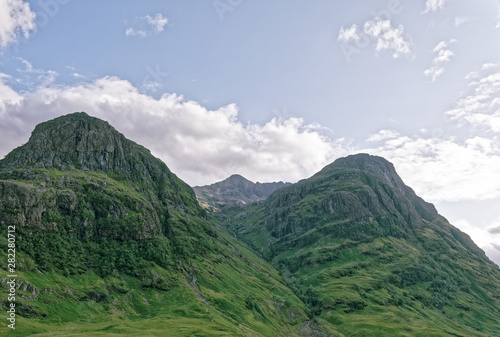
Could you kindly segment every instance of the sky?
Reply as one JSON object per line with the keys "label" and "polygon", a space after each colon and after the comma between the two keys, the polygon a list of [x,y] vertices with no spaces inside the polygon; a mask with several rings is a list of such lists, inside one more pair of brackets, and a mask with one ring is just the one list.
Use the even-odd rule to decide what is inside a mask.
{"label": "sky", "polygon": [[142,1],[0,0],[0,158],[27,141],[35,124],[79,110],[108,121],[127,137],[148,148],[182,179],[192,186],[214,183],[237,173],[255,182],[286,181],[294,182],[309,177],[339,157],[362,152],[382,156],[392,162],[404,181],[454,225],[469,234],[494,262],[500,263],[500,0],[359,0],[355,1],[243,0]]}

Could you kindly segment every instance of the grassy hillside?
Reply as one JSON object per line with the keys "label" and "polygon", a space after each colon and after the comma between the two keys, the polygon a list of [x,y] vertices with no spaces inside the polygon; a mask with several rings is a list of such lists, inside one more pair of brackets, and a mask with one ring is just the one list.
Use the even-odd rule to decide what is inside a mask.
{"label": "grassy hillside", "polygon": [[[128,275],[120,272],[109,275],[100,275],[91,269],[80,273],[65,275],[64,271],[56,268],[49,270],[40,268],[31,257],[23,253],[17,255],[18,262],[17,319],[15,332],[7,330],[7,335],[24,336],[32,335],[91,336],[119,335],[168,336],[292,336],[308,319],[304,311],[304,305],[282,282],[275,269],[221,233],[216,245],[218,252],[176,263],[169,268],[164,268],[152,263],[142,270],[140,275]],[[1,251],[0,263],[5,263],[5,250]],[[0,273],[0,279],[4,279],[8,273],[4,269]],[[5,308],[6,299],[2,303],[2,312]],[[0,241],[3,248],[6,240]]]}
{"label": "grassy hillside", "polygon": [[[285,336],[315,333],[315,325],[310,323],[303,304],[290,289],[282,284],[282,279],[274,268],[216,228],[196,201],[193,190],[169,171],[165,164],[151,155],[149,151],[125,138],[105,122],[78,112],[38,125],[28,143],[16,149],[0,162],[0,278],[7,294],[8,256],[7,229],[15,225],[16,247],[16,331],[2,326],[2,334],[21,336],[36,335],[87,336],[113,335],[174,336]],[[0,301],[0,311],[5,313],[11,302],[3,295]]]}
{"label": "grassy hillside", "polygon": [[309,179],[276,191],[266,201],[254,204],[243,212],[233,211],[225,225],[238,237],[247,243],[280,270],[286,282],[307,305],[309,314],[325,321],[346,336],[500,336],[500,271],[469,238],[438,215],[433,206],[418,198],[397,176],[392,166],[380,158],[360,155],[349,157],[331,165]]}

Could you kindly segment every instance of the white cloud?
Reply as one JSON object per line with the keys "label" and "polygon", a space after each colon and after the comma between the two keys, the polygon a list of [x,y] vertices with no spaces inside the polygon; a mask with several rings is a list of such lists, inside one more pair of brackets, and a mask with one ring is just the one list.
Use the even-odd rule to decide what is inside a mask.
{"label": "white cloud", "polygon": [[20,35],[24,36],[25,38],[29,38],[29,33],[36,28],[35,19],[35,14],[31,11],[29,3],[19,0],[0,0],[0,47],[4,49],[17,41]]}
{"label": "white cloud", "polygon": [[347,43],[351,41],[359,41],[360,38],[357,32],[357,25],[353,24],[350,28],[344,29],[344,27],[342,26],[339,33],[338,40],[338,41],[342,42]]}
{"label": "white cloud", "polygon": [[482,65],[482,69],[485,70],[491,69],[493,68],[497,68],[499,65],[495,63],[486,63]]}
{"label": "white cloud", "polygon": [[474,18],[466,16],[456,16],[454,21],[455,25],[457,28],[472,21]]}
{"label": "white cloud", "polygon": [[3,118],[7,111],[20,104],[23,99],[21,95],[14,91],[11,87],[6,84],[6,80],[12,79],[10,78],[12,77],[5,74],[0,73],[0,117]]}
{"label": "white cloud", "polygon": [[392,26],[390,20],[381,20],[377,17],[376,19],[365,22],[363,29],[364,33],[376,41],[376,45],[375,50],[378,52],[387,50],[393,52],[392,56],[395,58],[411,54],[410,45],[402,36],[404,30],[402,25],[396,28]]}
{"label": "white cloud", "polygon": [[392,130],[382,130],[378,132],[378,133],[370,135],[368,139],[367,138],[367,142],[378,142],[386,140],[398,138],[400,135],[400,133],[396,131]]}
{"label": "white cloud", "polygon": [[135,36],[144,37],[148,36],[148,33],[146,31],[138,29],[132,28],[133,27],[128,27],[125,32],[126,36]]}
{"label": "white cloud", "polygon": [[233,104],[212,111],[193,101],[187,101],[175,94],[165,94],[158,99],[141,93],[130,82],[113,77],[105,77],[90,83],[66,87],[53,85],[37,88],[34,92],[21,96],[4,84],[0,87],[1,101],[0,133],[11,141],[1,143],[0,154],[4,155],[13,148],[26,142],[29,134],[36,124],[51,118],[76,111],[85,111],[91,115],[107,120],[129,138],[147,147],[176,173],[190,184],[204,184],[223,179],[233,173],[239,173],[254,181],[297,180],[311,175],[336,158],[346,154],[348,145],[344,139],[333,141],[321,134],[317,125],[309,124],[298,118],[273,119],[263,125],[253,124],[242,124],[238,119],[238,108]]}
{"label": "white cloud", "polygon": [[431,12],[435,12],[443,9],[445,4],[448,1],[446,0],[427,0],[426,4],[426,8],[424,12],[425,13]]}
{"label": "white cloud", "polygon": [[148,24],[152,26],[154,31],[156,32],[160,32],[164,31],[164,27],[168,22],[168,18],[164,17],[163,17],[162,13],[158,13],[153,17],[152,17],[148,15],[144,17],[147,20]]}
{"label": "white cloud", "polygon": [[433,50],[434,55],[433,66],[423,72],[426,77],[430,77],[432,82],[436,81],[438,77],[440,77],[445,71],[444,65],[450,62],[452,57],[454,56],[454,52],[448,47],[457,41],[453,39],[449,41],[441,41]]}
{"label": "white cloud", "polygon": [[480,75],[478,72],[474,71],[469,73],[465,76],[466,81],[467,80],[475,79],[481,76]]}
{"label": "white cloud", "polygon": [[22,77],[22,83],[24,84],[31,90],[37,87],[44,87],[54,83],[56,79],[59,74],[55,71],[51,70],[47,70],[35,68],[33,66],[30,62],[22,58],[16,58],[24,65],[24,69],[16,69]]}
{"label": "white cloud", "polygon": [[165,27],[168,22],[168,18],[164,17],[162,13],[158,13],[153,16],[148,15],[138,18],[134,19],[134,24],[126,28],[125,32],[126,36],[137,36],[142,38],[163,32]]}
{"label": "white cloud", "polygon": [[394,163],[404,181],[415,189],[418,195],[433,202],[444,201],[479,200],[491,199],[500,196],[500,179],[498,179],[498,167],[500,167],[500,141],[496,138],[491,139],[477,136],[460,142],[452,138],[445,139],[434,137],[426,138],[419,136],[403,136],[394,131],[384,130],[370,137],[375,146],[365,150],[366,152],[380,155]]}
{"label": "white cloud", "polygon": [[434,60],[435,63],[446,63],[450,61],[452,56],[454,56],[454,52],[448,49],[443,49],[439,51]]}
{"label": "white cloud", "polygon": [[[445,113],[453,119],[471,124],[473,126],[482,128],[496,133],[500,132],[500,72],[492,72],[473,78],[472,77],[469,86],[472,89],[464,95],[456,104],[454,108]],[[494,67],[487,66],[485,70],[490,70]]]}

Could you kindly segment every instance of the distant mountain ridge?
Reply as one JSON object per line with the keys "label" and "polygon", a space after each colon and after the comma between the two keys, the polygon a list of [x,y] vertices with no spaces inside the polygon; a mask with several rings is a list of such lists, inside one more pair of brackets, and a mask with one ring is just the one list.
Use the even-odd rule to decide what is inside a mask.
{"label": "distant mountain ridge", "polygon": [[240,175],[235,174],[220,182],[209,185],[192,187],[201,205],[207,208],[218,210],[223,207],[240,207],[252,202],[264,200],[272,193],[279,188],[290,185],[290,183],[279,182],[267,183],[254,183],[245,178]]}

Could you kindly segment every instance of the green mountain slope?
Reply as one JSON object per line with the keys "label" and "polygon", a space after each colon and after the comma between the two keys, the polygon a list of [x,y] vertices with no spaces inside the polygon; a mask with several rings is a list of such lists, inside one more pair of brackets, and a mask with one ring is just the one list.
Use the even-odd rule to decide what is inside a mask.
{"label": "green mountain slope", "polygon": [[[107,123],[83,113],[73,113],[38,125],[27,144],[17,148],[0,161],[0,278],[6,294],[8,288],[7,229],[15,225],[16,247],[16,330],[2,326],[2,335],[99,336],[103,335],[172,336],[284,336],[322,334],[329,335],[336,333],[309,321],[304,303],[282,282],[282,278],[274,268],[216,227],[196,201],[194,192],[146,149],[127,139]],[[11,301],[1,296],[0,311],[5,313]]]}
{"label": "green mountain slope", "polygon": [[392,165],[382,158],[362,154],[340,159],[310,178],[277,190],[267,200],[253,204],[242,212],[234,211],[228,215],[227,228],[280,270],[288,284],[308,306],[309,313],[347,336],[500,336],[500,269],[486,257],[468,236],[449,224],[447,220],[438,214],[433,205],[425,202],[403,183]]}

